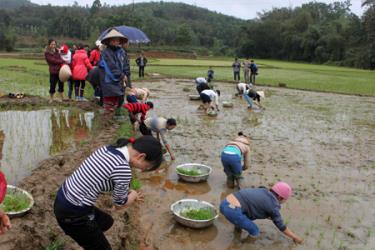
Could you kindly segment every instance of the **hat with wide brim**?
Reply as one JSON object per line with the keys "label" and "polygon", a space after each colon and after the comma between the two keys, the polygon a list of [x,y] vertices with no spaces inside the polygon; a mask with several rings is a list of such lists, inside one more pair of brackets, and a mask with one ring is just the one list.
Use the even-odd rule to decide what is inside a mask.
{"label": "hat with wide brim", "polygon": [[68,80],[72,75],[72,73],[70,67],[67,65],[65,64],[60,68],[59,73],[59,80],[62,82],[64,82]]}
{"label": "hat with wide brim", "polygon": [[264,91],[257,91],[257,93],[261,98],[265,98],[265,95]]}
{"label": "hat with wide brim", "polygon": [[118,38],[120,39],[120,43],[126,43],[128,42],[128,38],[123,35],[115,29],[113,29],[107,33],[103,38],[101,41],[102,44],[108,45],[109,42],[111,38]]}

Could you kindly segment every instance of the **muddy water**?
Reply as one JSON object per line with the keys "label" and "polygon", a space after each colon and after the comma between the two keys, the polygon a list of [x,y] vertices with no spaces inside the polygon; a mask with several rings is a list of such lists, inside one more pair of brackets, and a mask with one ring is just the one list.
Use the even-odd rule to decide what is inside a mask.
{"label": "muddy water", "polygon": [[[175,80],[166,81],[137,84],[152,89],[152,99],[155,103],[155,113],[162,116],[177,118],[178,127],[167,135],[178,159],[156,173],[142,174],[143,188],[147,198],[141,212],[141,220],[146,242],[156,249],[364,249],[374,249],[375,181],[375,98],[369,98],[269,88],[258,88],[266,91],[266,98],[263,103],[266,108],[264,112],[252,112],[246,109],[245,101],[240,99],[231,99],[235,89],[233,84],[219,84],[222,94],[222,100],[232,100],[235,108],[222,108],[217,118],[208,117],[197,110],[199,102],[188,100],[187,94],[196,94],[194,85],[191,81]],[[225,187],[225,178],[219,156],[224,144],[236,135],[239,130],[252,136],[251,168],[244,172],[245,186],[249,187],[262,185],[269,186],[280,179],[289,183],[294,187],[294,196],[282,208],[282,214],[289,227],[305,239],[304,245],[297,246],[279,232],[272,222],[267,220],[257,220],[262,235],[256,240],[247,239],[244,231],[240,237],[233,235],[233,226],[221,215],[212,227],[202,230],[187,229],[174,221],[169,209],[170,204],[182,198],[195,198],[208,201],[218,207],[225,195],[232,192]],[[212,166],[214,170],[207,183],[191,184],[179,181],[174,169],[179,163],[196,162]],[[191,87],[191,93],[183,92],[185,87]]]}
{"label": "muddy water", "polygon": [[6,111],[0,112],[0,162],[1,169],[5,174],[9,184],[17,184],[18,181],[30,174],[33,169],[37,167],[39,162],[69,147],[73,147],[77,143],[81,143],[88,135],[92,125],[94,113],[90,112],[83,113],[76,110],[43,109],[45,110],[27,111]]}

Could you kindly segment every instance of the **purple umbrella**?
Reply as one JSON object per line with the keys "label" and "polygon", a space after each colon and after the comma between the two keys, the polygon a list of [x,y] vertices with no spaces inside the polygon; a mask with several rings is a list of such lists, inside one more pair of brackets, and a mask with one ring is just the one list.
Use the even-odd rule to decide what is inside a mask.
{"label": "purple umbrella", "polygon": [[112,29],[114,28],[115,29],[123,35],[127,37],[129,41],[129,43],[137,44],[142,43],[148,43],[151,41],[144,32],[137,28],[123,25],[124,26],[119,26],[106,29],[104,32],[103,31],[98,39],[98,40],[102,40],[105,35]]}

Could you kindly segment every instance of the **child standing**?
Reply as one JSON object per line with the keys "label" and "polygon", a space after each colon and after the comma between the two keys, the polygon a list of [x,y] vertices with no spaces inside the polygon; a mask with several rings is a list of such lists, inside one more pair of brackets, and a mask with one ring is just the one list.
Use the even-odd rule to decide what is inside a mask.
{"label": "child standing", "polygon": [[283,203],[292,195],[292,189],[286,182],[277,182],[270,190],[264,187],[242,189],[239,191],[228,195],[222,202],[220,206],[220,211],[231,223],[235,225],[236,230],[243,229],[247,231],[251,237],[255,237],[259,236],[259,227],[252,221],[258,219],[265,219],[270,218],[279,230],[294,241],[294,242],[299,244],[303,242],[301,238],[292,232],[285,224],[280,213],[281,205]]}
{"label": "child standing", "polygon": [[[234,188],[236,180],[239,190],[241,185],[242,175],[242,171],[250,167],[250,141],[242,132],[238,132],[238,137],[228,143],[224,148],[221,154],[221,159],[224,169],[224,171],[227,177],[227,188]],[[241,162],[243,158],[244,163],[242,166]]]}

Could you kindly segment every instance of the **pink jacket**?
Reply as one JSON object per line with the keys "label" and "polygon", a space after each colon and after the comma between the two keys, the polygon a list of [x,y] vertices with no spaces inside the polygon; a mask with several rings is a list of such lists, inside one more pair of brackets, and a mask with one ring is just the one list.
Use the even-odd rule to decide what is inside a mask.
{"label": "pink jacket", "polygon": [[88,73],[88,68],[90,71],[93,67],[90,62],[86,52],[84,49],[80,49],[82,50],[76,50],[72,60],[72,76],[73,80],[85,80]]}

